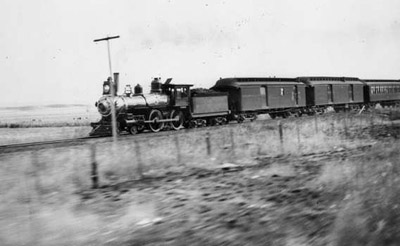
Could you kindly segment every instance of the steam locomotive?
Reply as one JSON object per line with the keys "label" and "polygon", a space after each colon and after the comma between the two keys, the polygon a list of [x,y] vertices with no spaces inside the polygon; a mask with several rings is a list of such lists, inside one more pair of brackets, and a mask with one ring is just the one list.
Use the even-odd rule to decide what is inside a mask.
{"label": "steam locomotive", "polygon": [[118,91],[118,73],[114,73],[114,82],[109,78],[103,84],[103,96],[96,102],[96,106],[102,117],[99,122],[91,123],[93,129],[90,134],[91,136],[100,135],[111,135],[111,104],[114,103],[115,107],[117,126],[119,132],[127,132],[134,134],[147,130],[154,132],[158,132],[164,129],[171,129],[178,130],[184,127],[188,128],[208,125],[213,124],[220,124],[227,123],[231,112],[228,108],[228,96],[226,93],[207,90],[201,90],[191,89],[192,84],[171,84],[171,78],[167,79],[164,83],[161,83],[160,78],[155,78],[151,83],[151,92],[145,95],[142,88],[139,84],[135,86],[133,93],[130,85],[126,85],[125,92],[121,95],[111,95],[110,87],[114,85],[114,92]]}
{"label": "steam locomotive", "polygon": [[[285,118],[291,115],[299,117],[304,114],[311,115],[324,112],[329,106],[337,111],[344,110],[353,110],[372,107],[379,103],[383,106],[400,106],[400,80],[363,80],[352,77],[318,77],[274,78],[260,77],[220,78],[211,89],[192,89],[193,84],[171,84],[171,77],[162,83],[159,77],[152,80],[150,93],[144,94],[142,88],[139,84],[135,86],[133,93],[131,86],[127,85],[122,95],[117,95],[119,78],[118,73],[114,73],[114,81],[109,78],[103,84],[103,96],[96,102],[96,106],[102,117],[99,122],[92,123],[91,136],[111,134],[111,105],[115,105],[118,132],[127,132],[134,134],[147,130],[158,132],[164,129],[178,129],[224,124],[234,121],[254,120],[260,114],[269,114],[271,118],[281,117]],[[114,96],[110,91],[111,86],[114,86]]]}

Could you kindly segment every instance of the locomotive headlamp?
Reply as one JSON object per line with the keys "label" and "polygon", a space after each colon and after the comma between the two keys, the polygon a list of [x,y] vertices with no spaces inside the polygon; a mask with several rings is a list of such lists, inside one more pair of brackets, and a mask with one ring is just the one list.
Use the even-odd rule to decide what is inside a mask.
{"label": "locomotive headlamp", "polygon": [[104,116],[108,116],[110,114],[111,110],[111,104],[108,98],[106,97],[102,97],[97,103],[97,108],[99,113]]}

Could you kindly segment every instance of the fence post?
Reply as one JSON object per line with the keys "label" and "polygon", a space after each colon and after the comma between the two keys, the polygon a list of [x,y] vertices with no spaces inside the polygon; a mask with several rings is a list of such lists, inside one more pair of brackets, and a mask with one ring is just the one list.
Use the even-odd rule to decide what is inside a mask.
{"label": "fence post", "polygon": [[373,115],[371,112],[370,117],[370,136],[373,132],[374,128],[374,122]]}
{"label": "fence post", "polygon": [[315,131],[317,135],[318,132],[318,124],[317,119],[318,121],[317,113],[314,114],[315,118],[314,116],[315,126]]}
{"label": "fence post", "polygon": [[209,156],[211,156],[211,147],[210,138],[210,134],[208,131],[206,134],[206,138],[207,154]]}
{"label": "fence post", "polygon": [[297,136],[298,148],[299,153],[301,151],[301,147],[300,132],[299,125],[297,122],[296,127]]}
{"label": "fence post", "polygon": [[141,179],[143,178],[143,176],[142,164],[141,153],[140,146],[137,140],[135,139],[134,141],[136,154],[137,160],[137,172],[140,180]]}
{"label": "fence post", "polygon": [[181,154],[179,140],[178,135],[175,135],[175,139],[174,137],[175,143],[177,154],[177,161],[178,165],[181,165]]}
{"label": "fence post", "polygon": [[347,122],[348,120],[348,116],[347,111],[344,118],[344,124],[345,136],[347,139],[348,135],[348,126]]}
{"label": "fence post", "polygon": [[41,201],[42,187],[40,177],[40,166],[39,159],[38,155],[36,151],[34,151],[31,156],[32,166],[33,169],[31,173],[32,173],[34,180],[34,184],[37,195]]}
{"label": "fence post", "polygon": [[332,119],[331,126],[331,135],[334,136],[335,128],[335,124],[333,120]]}
{"label": "fence post", "polygon": [[283,133],[283,128],[282,124],[283,125],[281,121],[278,122],[279,126],[278,128],[280,141],[281,147],[281,151],[283,154],[284,150],[284,146]]}
{"label": "fence post", "polygon": [[97,189],[99,186],[98,169],[96,159],[96,148],[95,144],[92,144],[91,147],[91,171],[92,187],[93,189]]}
{"label": "fence post", "polygon": [[231,146],[231,152],[233,158],[235,155],[235,143],[234,138],[233,129],[230,129]]}
{"label": "fence post", "polygon": [[35,212],[36,214],[35,208],[39,207],[38,206],[32,203],[35,201],[32,195],[33,191],[32,188],[33,184],[30,183],[31,177],[31,170],[26,165],[26,170],[24,170],[23,181],[25,188],[25,192],[24,196],[26,196],[26,202],[29,221],[28,226],[30,242],[31,244],[35,245],[39,244],[38,235],[39,237],[38,230],[38,226],[36,223]]}

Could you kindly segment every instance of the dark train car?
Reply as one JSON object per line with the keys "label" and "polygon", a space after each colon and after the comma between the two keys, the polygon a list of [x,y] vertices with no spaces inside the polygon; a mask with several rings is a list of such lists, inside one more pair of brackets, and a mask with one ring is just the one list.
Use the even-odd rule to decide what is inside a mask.
{"label": "dark train car", "polygon": [[397,103],[399,103],[400,99],[400,80],[362,80],[365,85],[365,102],[371,104],[375,104],[379,103],[383,106],[390,105]]}
{"label": "dark train car", "polygon": [[229,92],[229,106],[232,111],[237,114],[242,113],[264,113],[283,112],[286,110],[297,111],[295,110],[306,106],[306,93],[304,84],[292,78],[225,78],[217,81],[215,85],[212,89],[218,91]]}
{"label": "dark train car", "polygon": [[333,106],[336,108],[345,107],[351,105],[355,105],[362,104],[364,100],[364,85],[358,78],[344,77],[300,77],[297,79],[307,85],[307,100],[307,106],[312,107],[320,107]]}

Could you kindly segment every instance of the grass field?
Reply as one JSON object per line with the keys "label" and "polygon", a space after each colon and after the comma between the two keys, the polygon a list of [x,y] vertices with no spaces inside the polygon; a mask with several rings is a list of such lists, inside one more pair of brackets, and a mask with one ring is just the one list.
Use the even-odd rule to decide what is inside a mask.
{"label": "grass field", "polygon": [[[121,139],[116,148],[104,143],[97,144],[95,157],[98,167],[101,190],[91,190],[92,146],[46,149],[34,152],[19,152],[11,154],[0,154],[1,203],[0,208],[0,241],[6,245],[137,245],[147,233],[154,234],[155,227],[160,241],[171,242],[164,245],[203,245],[208,234],[219,233],[224,238],[215,237],[213,242],[224,242],[233,246],[237,236],[251,245],[262,245],[257,240],[269,235],[277,240],[273,245],[301,245],[294,242],[304,245],[343,245],[348,242],[352,245],[394,245],[398,244],[399,213],[397,197],[399,184],[398,172],[399,146],[396,133],[396,124],[376,114],[349,115],[341,114],[328,114],[317,117],[295,118],[283,121],[258,121],[247,124],[236,124],[223,128],[189,131],[173,137],[160,137],[150,138],[138,143]],[[307,229],[305,216],[298,219],[303,226],[288,229],[289,223],[281,218],[273,221],[272,225],[290,232],[278,236],[258,227],[252,229],[253,238],[244,239],[242,231],[223,231],[214,213],[201,214],[211,221],[198,223],[191,208],[205,204],[213,211],[230,208],[232,203],[251,194],[258,201],[246,209],[260,206],[264,209],[257,212],[263,215],[253,219],[251,223],[268,215],[274,217],[296,211],[308,211],[307,205],[287,202],[277,204],[265,201],[264,195],[260,194],[263,186],[249,186],[255,180],[269,183],[272,177],[305,177],[296,184],[315,193],[328,194],[329,205],[315,215],[317,219],[332,213],[326,220],[331,221],[325,232],[300,236],[293,232]],[[198,200],[197,195],[206,184],[212,186],[216,197],[224,197],[223,186],[243,184],[247,192],[238,193],[227,202],[211,203],[203,199]],[[31,133],[32,129],[42,129],[54,135],[60,129],[60,136],[82,134],[83,128],[78,127],[65,129],[49,128],[6,129],[18,131],[9,134],[7,142],[20,135],[37,140],[42,133]],[[229,182],[222,183],[227,174],[207,182],[190,178],[193,171],[202,177],[209,175],[206,171],[214,170],[227,163],[239,165],[244,171],[233,172]],[[176,204],[175,197],[194,197],[186,200],[187,206],[175,208]],[[326,161],[299,161],[309,156],[324,157],[333,155]],[[184,223],[182,228],[177,224],[184,214],[196,226]],[[162,178],[163,186],[154,181],[136,181],[143,175],[149,179]],[[369,145],[369,151],[353,155],[351,151],[362,148]],[[178,176],[174,181],[163,181],[168,176]],[[276,191],[284,195],[287,189],[283,187]],[[159,245],[145,240],[142,245]],[[193,235],[186,232],[188,226],[193,229]],[[306,171],[296,171],[306,164]],[[303,173],[311,171],[316,174],[309,176]],[[344,153],[349,153],[350,157],[339,157]],[[174,189],[164,188],[172,184]],[[265,165],[266,160],[272,164]]]}
{"label": "grass field", "polygon": [[78,105],[49,105],[46,106],[12,107],[6,107],[0,108],[0,145],[51,140],[59,139],[63,139],[87,136],[91,130],[90,123],[100,120],[98,114],[94,106]]}
{"label": "grass field", "polygon": [[80,126],[89,126],[89,123],[99,118],[98,114],[94,106],[82,105],[70,105],[56,104],[58,105],[36,106],[14,107],[0,107],[0,128],[17,128],[40,127],[57,127]]}

